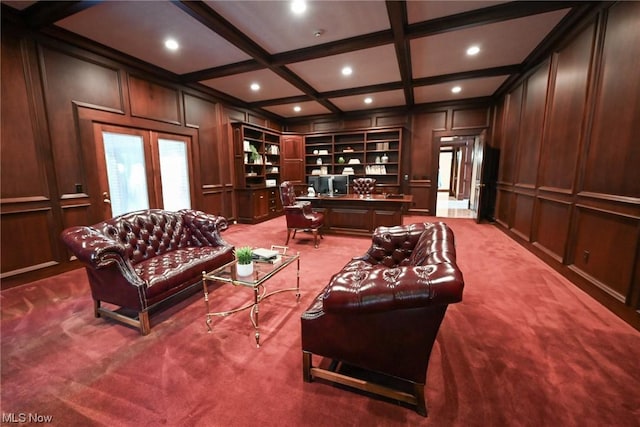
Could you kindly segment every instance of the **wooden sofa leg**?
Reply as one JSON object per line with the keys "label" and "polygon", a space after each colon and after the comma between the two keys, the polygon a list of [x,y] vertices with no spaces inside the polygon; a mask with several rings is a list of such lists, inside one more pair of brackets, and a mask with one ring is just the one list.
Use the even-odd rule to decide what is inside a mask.
{"label": "wooden sofa leg", "polygon": [[287,238],[285,244],[285,246],[288,245],[290,238],[291,232],[291,228],[287,228]]}
{"label": "wooden sofa leg", "polygon": [[312,354],[309,352],[303,351],[303,378],[304,382],[312,382],[311,368],[312,366]]}
{"label": "wooden sofa leg", "polygon": [[416,399],[416,412],[422,416],[427,417],[427,411],[424,390],[424,384],[414,384],[414,392]]}
{"label": "wooden sofa leg", "polygon": [[148,335],[150,332],[150,326],[149,315],[148,311],[143,311],[145,312],[139,312],[139,316],[140,328],[141,335]]}
{"label": "wooden sofa leg", "polygon": [[101,317],[100,314],[100,300],[95,300],[93,301],[94,305],[94,316],[97,318]]}
{"label": "wooden sofa leg", "polygon": [[314,246],[317,250],[318,246],[318,231],[317,229],[313,229],[312,231],[314,238]]}

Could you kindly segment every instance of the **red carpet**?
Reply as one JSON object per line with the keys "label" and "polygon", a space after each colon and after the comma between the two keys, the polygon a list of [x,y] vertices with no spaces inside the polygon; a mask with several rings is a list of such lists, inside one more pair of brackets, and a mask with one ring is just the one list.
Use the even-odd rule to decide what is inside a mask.
{"label": "red carpet", "polygon": [[[316,251],[310,235],[299,234],[289,247],[301,251],[301,301],[296,305],[294,292],[275,295],[260,306],[262,348],[256,349],[248,312],[214,319],[214,333],[207,334],[201,293],[152,318],[152,333],[144,338],[131,328],[93,317],[91,300],[83,268],[1,293],[2,425],[9,425],[9,414],[51,415],[56,426],[246,426],[250,425],[287,426],[400,426],[640,426],[640,334],[491,225],[478,225],[467,219],[446,219],[456,234],[459,264],[466,278],[464,301],[449,308],[433,351],[427,378],[426,395],[429,415],[427,419],[404,407],[318,382],[309,384],[302,382],[299,330],[301,312],[351,256],[361,255],[369,247],[370,238],[326,236]],[[284,243],[286,235],[283,217],[256,226],[234,225],[222,235],[232,244],[260,246]],[[223,310],[250,299],[249,291],[227,286],[213,290],[211,303]],[[294,285],[295,269],[291,267],[269,282],[269,289]],[[434,218],[411,217],[404,222],[417,222]]]}

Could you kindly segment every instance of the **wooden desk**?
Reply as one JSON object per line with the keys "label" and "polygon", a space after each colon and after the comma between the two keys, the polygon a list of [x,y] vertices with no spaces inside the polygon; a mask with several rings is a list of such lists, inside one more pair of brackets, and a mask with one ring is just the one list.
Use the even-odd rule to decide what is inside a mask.
{"label": "wooden desk", "polygon": [[311,202],[313,209],[324,214],[324,222],[323,233],[335,233],[365,235],[370,235],[379,226],[388,226],[401,225],[403,216],[412,201],[412,195],[406,195],[401,198],[387,198],[382,195],[374,195],[369,198],[361,198],[357,195],[349,194],[335,197],[321,196],[316,197],[298,196],[297,200]]}

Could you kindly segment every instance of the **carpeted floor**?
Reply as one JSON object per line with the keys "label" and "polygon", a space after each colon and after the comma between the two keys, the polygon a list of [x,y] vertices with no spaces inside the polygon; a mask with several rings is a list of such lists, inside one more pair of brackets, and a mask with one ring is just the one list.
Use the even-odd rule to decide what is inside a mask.
{"label": "carpeted floor", "polygon": [[[247,312],[214,319],[214,333],[207,334],[201,292],[152,318],[152,334],[143,337],[131,328],[93,317],[91,299],[83,269],[1,292],[1,395],[2,425],[10,425],[10,416],[35,414],[53,417],[52,426],[246,426],[251,425],[284,426],[640,426],[640,334],[494,227],[467,219],[445,219],[456,235],[459,265],[465,276],[464,302],[449,307],[431,357],[425,393],[430,416],[425,419],[406,407],[319,382],[303,383],[301,374],[300,315],[331,276],[353,256],[360,255],[370,246],[369,238],[326,236],[315,250],[310,235],[300,234],[290,247],[301,252],[301,303],[296,303],[294,292],[275,295],[260,306],[261,348],[257,349]],[[286,235],[283,217],[254,226],[234,225],[222,236],[235,245],[265,246],[284,243]],[[224,285],[213,290],[211,303],[221,309],[230,308],[251,298],[247,291]],[[269,289],[291,285],[295,279],[295,268],[289,268],[269,282]],[[405,222],[417,222],[434,218],[408,217]]]}

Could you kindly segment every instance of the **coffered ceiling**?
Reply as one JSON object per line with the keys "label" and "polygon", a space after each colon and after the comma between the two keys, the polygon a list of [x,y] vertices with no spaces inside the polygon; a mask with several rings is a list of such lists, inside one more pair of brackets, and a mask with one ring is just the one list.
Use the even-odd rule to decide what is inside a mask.
{"label": "coffered ceiling", "polygon": [[[265,111],[284,119],[323,114],[338,114],[365,110],[448,102],[496,96],[512,81],[547,55],[552,44],[592,7],[595,2],[399,1],[307,1],[304,14],[292,13],[290,1],[64,1],[3,1],[2,14],[8,13],[31,27],[108,55],[127,58],[151,70],[156,70],[185,85],[197,85],[226,101],[242,107]],[[169,51],[164,44],[169,37],[180,45],[176,51]],[[470,56],[465,52],[471,45],[480,48],[476,55]],[[353,72],[345,77],[340,70],[349,65]],[[249,88],[254,82],[260,86],[259,91]],[[451,92],[456,85],[460,92]]]}

